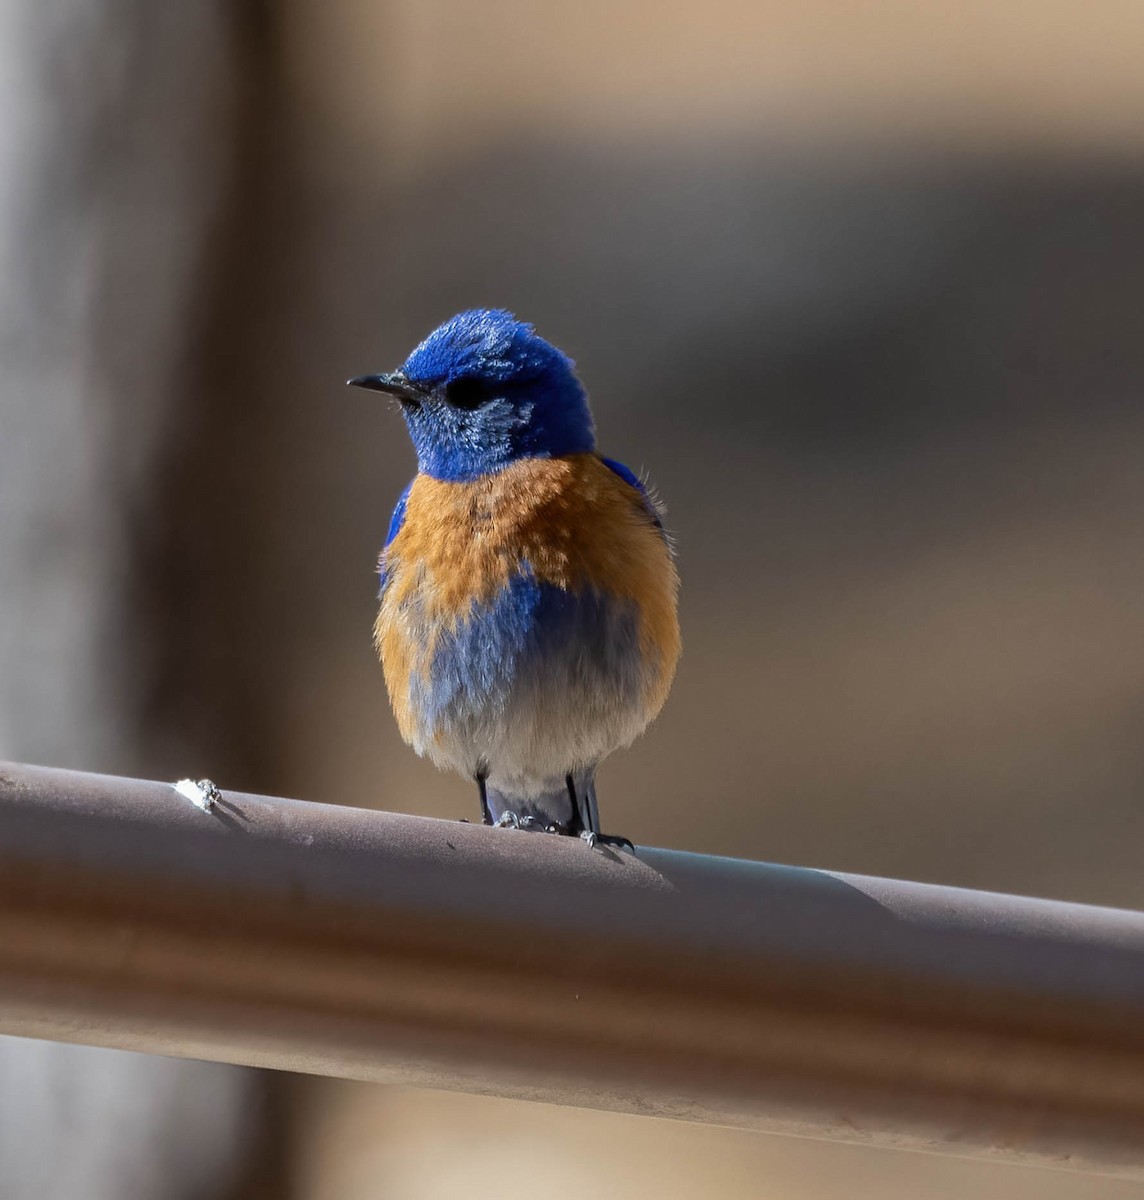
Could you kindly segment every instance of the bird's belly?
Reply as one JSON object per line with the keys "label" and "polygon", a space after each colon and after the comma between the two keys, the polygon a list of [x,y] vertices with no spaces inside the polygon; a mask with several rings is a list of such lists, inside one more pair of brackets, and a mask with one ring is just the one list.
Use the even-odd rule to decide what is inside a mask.
{"label": "bird's belly", "polygon": [[441,765],[468,775],[487,772],[491,785],[524,795],[558,786],[567,774],[591,767],[614,750],[633,741],[653,715],[644,700],[655,664],[648,662],[639,642],[639,613],[634,603],[586,589],[577,593],[537,582],[529,573],[521,573],[488,604],[474,604],[463,619],[434,618],[432,597],[407,591],[401,612],[380,615],[379,630],[387,681],[402,732],[415,748]]}

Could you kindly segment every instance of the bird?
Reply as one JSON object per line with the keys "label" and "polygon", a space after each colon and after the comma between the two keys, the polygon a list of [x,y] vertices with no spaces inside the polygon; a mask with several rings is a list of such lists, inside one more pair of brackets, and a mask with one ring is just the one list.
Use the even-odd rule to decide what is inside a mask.
{"label": "bird", "polygon": [[379,560],[380,597],[373,637],[400,735],[418,754],[477,783],[483,824],[583,837],[590,844],[632,845],[601,830],[594,775],[601,761],[639,736],[663,708],[681,651],[675,554],[658,497],[630,468],[599,453],[587,394],[570,358],[505,309],[472,309],[452,317],[431,332],[394,372],[356,376],[347,384],[387,394],[398,402],[416,453],[417,473],[398,499]]}

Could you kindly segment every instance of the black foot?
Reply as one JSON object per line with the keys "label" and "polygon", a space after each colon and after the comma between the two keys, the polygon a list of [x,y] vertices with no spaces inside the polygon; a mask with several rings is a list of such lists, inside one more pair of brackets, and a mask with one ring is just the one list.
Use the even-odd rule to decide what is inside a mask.
{"label": "black foot", "polygon": [[591,848],[598,846],[625,849],[635,855],[635,848],[632,842],[623,836],[607,835],[586,830],[580,833],[580,837]]}

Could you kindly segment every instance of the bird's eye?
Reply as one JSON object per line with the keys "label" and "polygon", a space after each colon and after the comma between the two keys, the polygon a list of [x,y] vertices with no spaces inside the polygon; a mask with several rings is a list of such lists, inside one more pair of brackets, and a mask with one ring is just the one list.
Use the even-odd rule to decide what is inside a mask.
{"label": "bird's eye", "polygon": [[445,389],[445,398],[448,404],[455,408],[468,411],[474,410],[490,398],[490,394],[482,381],[472,376],[463,376],[451,381]]}

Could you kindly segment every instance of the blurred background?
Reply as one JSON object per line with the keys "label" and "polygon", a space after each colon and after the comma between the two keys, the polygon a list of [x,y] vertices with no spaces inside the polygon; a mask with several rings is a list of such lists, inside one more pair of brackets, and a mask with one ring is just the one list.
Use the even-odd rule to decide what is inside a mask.
{"label": "blurred background", "polygon": [[[1121,0],[972,0],[942,8],[899,0],[538,4],[436,0],[181,0],[5,0],[0,23],[0,757],[157,778],[210,775],[223,787],[457,818],[475,816],[472,788],[418,760],[398,740],[370,645],[379,543],[414,461],[398,417],[379,398],[343,387],[348,375],[393,368],[438,321],[475,304],[510,307],[575,358],[592,395],[603,450],[649,473],[667,501],[683,574],[684,657],[669,707],[644,739],[600,772],[607,825],[641,843],[1144,908],[1144,469],[1144,228],[1144,6]],[[1127,1183],[466,1097],[415,1093],[4,1039],[0,1044],[0,1195],[17,1200],[256,1197],[307,1200],[444,1197],[962,1197],[1117,1200],[1142,1193]]]}

